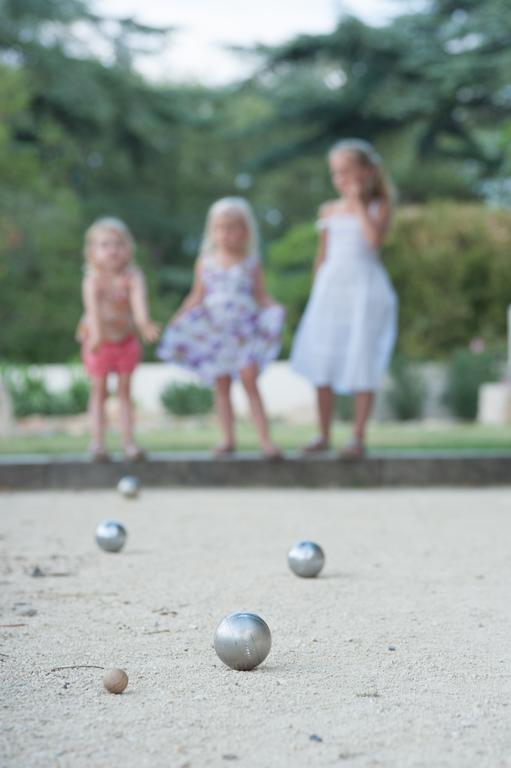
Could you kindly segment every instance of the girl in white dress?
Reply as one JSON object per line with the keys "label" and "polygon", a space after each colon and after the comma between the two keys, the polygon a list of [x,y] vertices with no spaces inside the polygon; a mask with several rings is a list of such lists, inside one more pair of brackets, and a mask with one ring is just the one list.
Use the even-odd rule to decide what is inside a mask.
{"label": "girl in white dress", "polygon": [[389,227],[391,215],[390,197],[380,158],[368,143],[355,139],[342,141],[334,145],[328,157],[333,186],[341,197],[321,205],[317,225],[320,240],[314,268],[315,277],[311,295],[295,336],[291,353],[291,366],[316,386],[320,434],[304,451],[315,452],[329,449],[335,393],[355,396],[353,436],[341,455],[346,458],[361,458],[365,451],[364,445],[367,421],[373,404],[375,392],[388,365],[395,341],[397,328],[397,298],[379,256],[379,248]]}

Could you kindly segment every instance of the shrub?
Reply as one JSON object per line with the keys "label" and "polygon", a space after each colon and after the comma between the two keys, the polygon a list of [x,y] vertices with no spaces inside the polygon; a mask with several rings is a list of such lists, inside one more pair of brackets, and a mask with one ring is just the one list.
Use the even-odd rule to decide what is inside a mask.
{"label": "shrub", "polygon": [[82,375],[74,375],[70,385],[66,391],[57,393],[50,393],[50,413],[53,415],[70,415],[85,412],[87,409],[90,390],[89,380]]}
{"label": "shrub", "polygon": [[42,376],[38,371],[25,368],[6,368],[2,373],[11,399],[15,417],[20,418],[31,415],[70,415],[84,412],[87,408],[89,393],[89,382],[82,376],[74,375],[68,389],[62,392],[53,392],[49,391]]}
{"label": "shrub", "polygon": [[85,412],[87,410],[90,392],[90,384],[88,379],[83,375],[76,374],[72,379],[72,381],[68,391],[70,400],[75,413]]}
{"label": "shrub", "polygon": [[19,418],[34,414],[48,414],[50,410],[50,395],[42,378],[39,373],[31,372],[27,369],[11,369],[6,370],[3,375],[12,403],[13,410],[15,417]]}
{"label": "shrub", "polygon": [[388,401],[393,413],[398,420],[408,420],[421,418],[425,395],[425,386],[419,370],[414,366],[409,359],[401,355],[395,355],[390,368],[391,382],[391,388],[387,395]]}
{"label": "shrub", "polygon": [[334,415],[337,420],[344,421],[350,421],[353,419],[354,407],[354,400],[352,395],[336,395],[334,403]]}
{"label": "shrub", "polygon": [[400,321],[399,350],[410,357],[425,359],[444,359],[478,335],[491,342],[506,338],[506,310],[511,294],[511,211],[491,209],[480,204],[461,204],[450,202],[438,202],[422,206],[403,208],[398,212],[382,254],[400,300]]}
{"label": "shrub", "polygon": [[314,227],[310,224],[302,224],[294,227],[282,238],[272,244],[268,256],[268,266],[266,270],[266,277],[269,290],[286,308],[287,318],[283,340],[283,354],[288,355],[294,332],[305,307],[311,289],[313,276],[312,271],[317,239]]}
{"label": "shrub", "polygon": [[204,386],[193,384],[171,384],[164,388],[160,395],[160,399],[166,410],[174,415],[179,416],[198,415],[207,413],[212,410],[213,398],[211,389]]}
{"label": "shrub", "polygon": [[447,374],[447,384],[444,399],[454,415],[460,419],[473,420],[477,414],[479,388],[483,383],[497,379],[499,372],[499,364],[496,354],[491,351],[474,352],[467,349],[460,349],[455,352],[450,361]]}

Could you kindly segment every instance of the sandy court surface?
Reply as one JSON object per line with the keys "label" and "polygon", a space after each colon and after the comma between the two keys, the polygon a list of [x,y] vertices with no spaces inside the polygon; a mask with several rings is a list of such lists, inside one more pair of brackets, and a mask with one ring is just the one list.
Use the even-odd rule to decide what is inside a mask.
{"label": "sandy court surface", "polygon": [[[0,494],[0,626],[1,726],[0,765],[22,767],[199,768],[203,766],[341,766],[499,768],[511,765],[511,597],[511,490],[374,490],[370,491],[180,490],[144,490],[137,501],[128,501],[111,492],[56,492]],[[235,609],[258,612],[272,628],[273,648],[266,662],[253,672],[232,672],[217,659],[211,643],[218,620]],[[287,568],[286,551],[300,537],[319,541],[328,555],[323,576],[315,580],[298,579]],[[130,532],[124,552],[110,555],[98,550],[92,537],[97,522],[107,516],[123,521]],[[53,670],[64,665],[120,666],[131,678],[126,692],[118,697],[103,690],[100,668]],[[37,565],[45,576],[31,576]]]}

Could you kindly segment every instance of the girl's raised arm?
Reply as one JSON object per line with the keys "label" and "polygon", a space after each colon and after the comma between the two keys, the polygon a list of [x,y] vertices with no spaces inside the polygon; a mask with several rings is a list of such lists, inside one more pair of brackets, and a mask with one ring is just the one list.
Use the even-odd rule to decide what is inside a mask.
{"label": "girl's raised arm", "polygon": [[317,227],[319,230],[319,237],[317,249],[313,267],[314,274],[316,274],[326,258],[326,250],[328,234],[325,224],[326,224],[326,219],[331,212],[332,208],[332,203],[326,203],[321,205],[318,212],[318,220]]}
{"label": "girl's raised arm", "polygon": [[138,328],[144,340],[150,343],[155,342],[159,336],[160,332],[160,327],[150,319],[147,304],[145,282],[142,272],[137,269],[134,273],[130,282],[130,295],[135,321]]}
{"label": "girl's raised arm", "polygon": [[364,235],[367,241],[372,247],[377,248],[381,245],[389,228],[391,217],[391,208],[390,203],[386,200],[380,200],[371,212],[369,208],[359,197],[358,211],[361,218]]}
{"label": "girl's raised arm", "polygon": [[254,283],[253,294],[256,301],[260,306],[265,307],[276,305],[278,303],[270,296],[265,287],[263,273],[260,263],[257,263],[254,269]]}

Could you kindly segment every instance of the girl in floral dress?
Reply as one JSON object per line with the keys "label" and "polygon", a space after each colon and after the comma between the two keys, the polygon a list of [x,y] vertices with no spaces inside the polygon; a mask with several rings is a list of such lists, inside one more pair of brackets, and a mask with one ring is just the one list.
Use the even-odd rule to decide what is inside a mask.
{"label": "girl in floral dress", "polygon": [[230,395],[231,381],[239,376],[249,400],[251,413],[265,458],[276,458],[281,455],[270,438],[267,418],[257,383],[257,377],[262,368],[279,354],[285,310],[273,300],[265,290],[260,259],[256,224],[249,204],[242,198],[231,197],[218,200],[209,210],[202,246],[196,262],[193,288],[163,334],[157,353],[161,359],[184,366],[196,372],[205,383],[214,386],[215,405],[224,439],[214,452],[217,457],[227,455],[235,451],[234,416]]}

